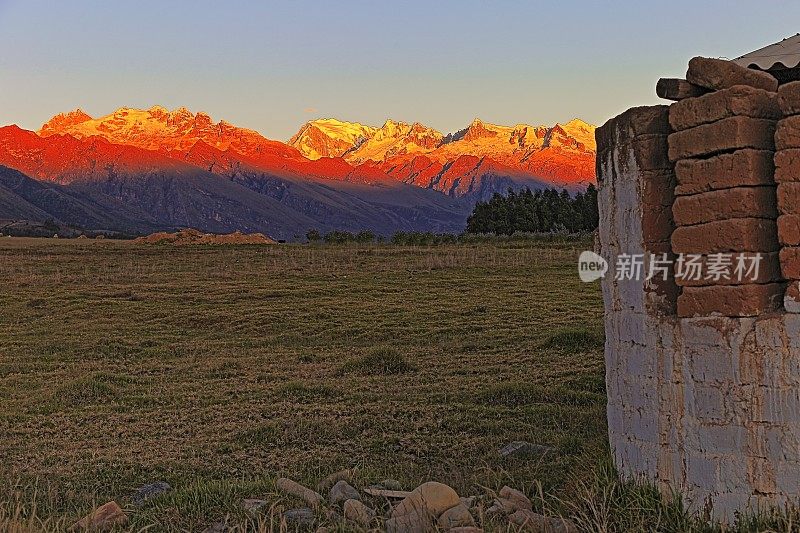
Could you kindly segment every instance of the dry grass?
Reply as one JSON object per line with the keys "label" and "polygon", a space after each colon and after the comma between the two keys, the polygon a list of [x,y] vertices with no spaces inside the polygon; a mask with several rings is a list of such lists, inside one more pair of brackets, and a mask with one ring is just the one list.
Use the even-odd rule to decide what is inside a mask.
{"label": "dry grass", "polygon": [[[271,483],[282,474],[311,484],[337,469],[358,466],[363,484],[393,477],[409,488],[429,478],[448,482],[465,495],[510,484],[523,490],[568,498],[575,488],[571,480],[587,472],[606,451],[601,323],[602,303],[597,285],[580,284],[574,271],[577,254],[590,243],[503,243],[412,248],[381,246],[152,247],[123,242],[0,239],[0,435],[0,479],[19,479],[24,486],[36,483],[40,491],[23,493],[42,520],[75,519],[94,504],[114,499],[125,505],[136,486],[158,480],[168,481],[176,490],[132,513],[133,528],[157,524],[157,530],[197,530],[227,515],[242,521],[241,499],[251,497],[280,501]],[[501,458],[496,450],[514,439],[552,447],[557,452],[537,458]],[[0,500],[13,502],[13,494],[3,487]]]}

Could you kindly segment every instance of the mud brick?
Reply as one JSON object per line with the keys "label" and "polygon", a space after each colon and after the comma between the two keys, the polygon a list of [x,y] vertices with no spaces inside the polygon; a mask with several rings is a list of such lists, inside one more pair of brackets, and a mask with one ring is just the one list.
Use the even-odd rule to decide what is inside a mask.
{"label": "mud brick", "polygon": [[706,124],[674,133],[669,136],[669,158],[673,161],[694,157],[712,155],[723,152],[746,148],[750,148],[762,150],[774,150],[775,121],[745,117],[730,117],[711,124]]}
{"label": "mud brick", "polygon": [[741,218],[712,222],[690,226],[677,227],[673,232],[671,240],[673,252],[678,253],[708,254],[722,252],[771,252],[779,249],[776,224],[775,220],[754,218]]}
{"label": "mud brick", "polygon": [[666,205],[659,206],[644,206],[642,217],[642,226],[643,240],[647,243],[652,243],[669,242],[671,236],[674,229],[673,215],[671,207]]}
{"label": "mud brick", "polygon": [[674,199],[674,191],[676,180],[674,172],[670,170],[654,170],[641,172],[642,188],[642,202],[647,206],[672,206]]}
{"label": "mud brick", "polygon": [[783,182],[777,186],[777,201],[780,214],[791,214],[800,215],[800,182]]}
{"label": "mud brick", "polygon": [[783,115],[787,116],[800,114],[800,81],[785,84],[779,87],[778,92],[778,102]]}
{"label": "mud brick", "polygon": [[[676,258],[675,271],[675,283],[679,286],[700,286],[756,284],[779,282],[783,280],[778,252],[760,253],[748,253],[727,253],[717,257],[706,254],[697,258],[685,254]],[[728,274],[720,276],[713,275],[715,262],[718,267],[721,261],[728,261],[719,272]],[[696,279],[696,272],[700,273],[700,277]],[[749,268],[754,266],[752,273]],[[690,260],[692,265],[687,265]]]}
{"label": "mud brick", "polygon": [[[655,134],[646,134],[631,139],[630,142],[616,146],[618,150],[631,152],[633,156],[632,162],[638,171],[668,170],[672,170],[673,166],[668,157],[667,135]],[[609,151],[598,152],[597,161],[604,161]],[[619,161],[621,166],[627,163],[627,159]],[[627,170],[622,167],[622,171]]]}
{"label": "mud brick", "polygon": [[776,152],[774,156],[775,172],[775,182],[800,182],[800,149],[786,149]]}
{"label": "mud brick", "polygon": [[721,220],[740,218],[769,218],[773,219],[777,217],[776,194],[774,185],[764,187],[740,187],[703,193],[694,195],[678,197],[673,205],[673,215],[676,226],[685,226]]}
{"label": "mud brick", "polygon": [[782,274],[785,279],[792,280],[800,280],[800,247],[785,247],[780,250],[780,258]]}
{"label": "mud brick", "polygon": [[800,313],[800,282],[795,280],[788,282],[787,285],[784,298],[784,307],[787,312],[792,313]]}
{"label": "mud brick", "polygon": [[719,315],[733,317],[756,316],[760,314],[775,311],[781,308],[784,294],[784,283],[770,283],[768,284],[756,284],[721,286],[693,287],[684,287],[682,293],[678,298],[677,313],[679,317],[687,317]]}
{"label": "mud brick", "polygon": [[782,119],[782,114],[778,105],[776,93],[745,86],[735,86],[728,89],[710,93],[700,97],[683,100],[670,106],[669,118],[670,124],[674,130],[680,131],[704,124],[709,124],[733,116],[741,116],[774,120]]}
{"label": "mud brick", "polygon": [[775,133],[775,147],[776,151],[794,148],[800,148],[800,115],[796,115],[779,120]]}
{"label": "mud brick", "polygon": [[632,108],[606,122],[603,126],[596,129],[595,136],[598,153],[611,149],[616,142],[616,138],[619,131],[624,131],[623,138],[632,138],[643,135],[668,135],[671,131],[669,124],[669,106],[662,105],[644,106]]}
{"label": "mud brick", "polygon": [[778,217],[777,222],[778,234],[779,242],[785,246],[796,246],[800,245],[800,215],[790,214],[785,214]]}
{"label": "mud brick", "polygon": [[696,57],[690,60],[686,76],[686,80],[691,83],[712,90],[720,90],[739,85],[745,85],[773,92],[778,91],[778,80],[768,73],[743,67],[731,61],[711,58]]}
{"label": "mud brick", "polygon": [[773,184],[774,165],[772,151],[744,149],[728,154],[724,154],[705,159],[688,159],[677,161],[675,171],[677,183],[675,191],[675,195],[684,195],[742,186],[753,186]]}
{"label": "mud brick", "polygon": [[692,98],[700,96],[709,92],[708,89],[694,85],[682,79],[672,78],[662,78],[657,82],[656,89],[656,93],[658,97],[669,100],[676,101],[680,101],[688,98]]}

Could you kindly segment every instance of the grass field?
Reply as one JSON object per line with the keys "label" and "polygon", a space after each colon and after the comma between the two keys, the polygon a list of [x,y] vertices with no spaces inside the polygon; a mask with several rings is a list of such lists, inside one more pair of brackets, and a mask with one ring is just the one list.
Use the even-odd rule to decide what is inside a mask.
{"label": "grass field", "polygon": [[[242,497],[279,499],[271,483],[280,474],[311,484],[340,468],[357,467],[363,484],[394,478],[410,489],[429,478],[448,483],[465,496],[509,484],[530,493],[569,498],[576,479],[582,479],[607,452],[602,347],[602,303],[598,285],[580,283],[575,271],[577,254],[591,242],[506,242],[414,248],[391,246],[301,246],[177,247],[88,240],[0,239],[0,479],[4,479],[0,500],[36,501],[39,516],[75,520],[94,504],[114,499],[123,504],[138,485],[164,479],[175,490],[131,513],[134,526],[195,531],[227,514],[239,515]],[[501,458],[497,449],[517,439],[554,448],[544,456]]]}

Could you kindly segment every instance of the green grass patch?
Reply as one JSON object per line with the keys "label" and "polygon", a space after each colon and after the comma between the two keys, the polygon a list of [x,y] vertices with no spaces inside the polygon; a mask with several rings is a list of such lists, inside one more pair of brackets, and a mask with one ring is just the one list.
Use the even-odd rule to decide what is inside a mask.
{"label": "green grass patch", "polygon": [[581,353],[604,348],[604,334],[600,328],[594,328],[570,326],[560,328],[549,335],[542,347],[558,350],[570,353]]}
{"label": "green grass patch", "polygon": [[336,390],[330,386],[309,384],[299,381],[289,381],[279,386],[277,390],[278,395],[284,398],[299,401],[303,401],[320,400],[332,398],[336,396]]}
{"label": "green grass patch", "polygon": [[399,374],[414,371],[415,367],[407,361],[401,353],[396,349],[392,347],[385,346],[376,348],[365,355],[346,362],[339,367],[339,374],[386,375]]}

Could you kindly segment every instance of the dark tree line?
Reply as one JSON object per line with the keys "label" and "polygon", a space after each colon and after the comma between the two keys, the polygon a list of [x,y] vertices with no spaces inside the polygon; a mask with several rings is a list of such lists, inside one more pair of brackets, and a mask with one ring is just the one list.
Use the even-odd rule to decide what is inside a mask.
{"label": "dark tree line", "polygon": [[597,188],[590,184],[586,191],[572,196],[565,190],[546,189],[533,192],[529,189],[518,192],[511,190],[505,195],[495,193],[489,201],[476,203],[472,213],[468,219],[467,233],[484,233],[502,235],[510,235],[516,232],[537,233],[565,232],[574,233],[595,230],[598,226]]}

